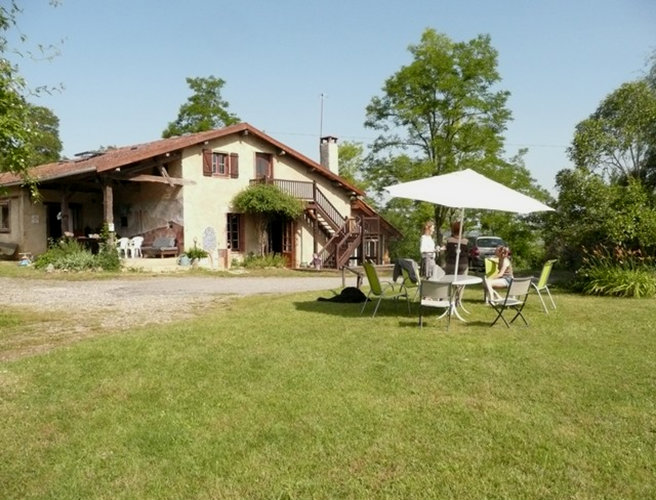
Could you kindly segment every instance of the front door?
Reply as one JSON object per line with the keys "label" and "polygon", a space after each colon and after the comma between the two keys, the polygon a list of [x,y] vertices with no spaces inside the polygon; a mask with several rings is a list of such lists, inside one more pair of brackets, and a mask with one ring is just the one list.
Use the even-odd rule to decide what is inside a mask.
{"label": "front door", "polygon": [[282,255],[285,260],[286,267],[293,267],[294,258],[293,249],[293,222],[286,219],[277,219],[270,222],[268,229],[268,235],[269,239],[268,244],[268,250],[273,253]]}
{"label": "front door", "polygon": [[[49,239],[56,240],[63,236],[62,223],[62,218],[61,203],[45,203],[46,210],[47,230],[47,238]],[[80,204],[71,203],[69,206],[69,213],[70,221],[68,221],[68,226],[73,233],[77,234],[82,234],[81,219],[82,221],[82,208]]]}

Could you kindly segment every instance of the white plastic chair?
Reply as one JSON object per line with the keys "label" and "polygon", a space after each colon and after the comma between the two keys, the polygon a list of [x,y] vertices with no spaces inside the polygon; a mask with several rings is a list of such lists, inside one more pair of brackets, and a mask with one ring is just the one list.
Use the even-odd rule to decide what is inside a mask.
{"label": "white plastic chair", "polygon": [[131,258],[142,257],[142,251],[141,249],[144,239],[142,236],[135,236],[129,240],[128,251]]}
{"label": "white plastic chair", "polygon": [[129,245],[130,239],[126,237],[123,237],[118,239],[116,245],[119,257],[123,257],[127,258],[128,257],[129,249]]}
{"label": "white plastic chair", "polygon": [[451,313],[454,308],[453,300],[455,299],[452,289],[451,283],[444,283],[428,280],[422,280],[420,287],[419,327],[423,327],[423,307],[442,309],[445,311],[437,318],[440,319],[446,315],[447,317],[447,329],[449,328]]}

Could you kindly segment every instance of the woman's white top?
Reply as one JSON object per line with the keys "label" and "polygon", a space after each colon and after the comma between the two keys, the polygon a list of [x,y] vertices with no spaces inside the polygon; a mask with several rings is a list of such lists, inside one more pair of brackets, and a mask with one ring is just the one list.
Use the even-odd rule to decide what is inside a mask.
{"label": "woman's white top", "polygon": [[420,243],[420,253],[432,252],[436,252],[435,243],[431,236],[425,234],[421,236]]}

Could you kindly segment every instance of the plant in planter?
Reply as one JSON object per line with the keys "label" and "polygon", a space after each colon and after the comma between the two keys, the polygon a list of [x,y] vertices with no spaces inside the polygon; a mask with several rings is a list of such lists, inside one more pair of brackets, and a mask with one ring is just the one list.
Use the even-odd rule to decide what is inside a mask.
{"label": "plant in planter", "polygon": [[195,259],[199,260],[203,258],[208,257],[208,252],[194,245],[194,247],[190,249],[185,251],[185,253],[189,259],[193,262]]}

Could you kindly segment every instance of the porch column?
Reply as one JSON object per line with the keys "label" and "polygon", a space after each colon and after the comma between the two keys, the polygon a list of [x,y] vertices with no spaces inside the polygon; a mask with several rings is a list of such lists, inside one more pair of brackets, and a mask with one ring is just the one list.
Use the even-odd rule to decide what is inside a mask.
{"label": "porch column", "polygon": [[103,217],[104,221],[107,225],[109,233],[108,244],[113,247],[115,240],[115,231],[113,215],[113,192],[112,181],[109,179],[105,179],[103,183]]}
{"label": "porch column", "polygon": [[69,203],[70,193],[64,192],[62,196],[60,207],[60,212],[61,218],[60,222],[62,235],[68,232],[72,232],[72,220],[71,222]]}

